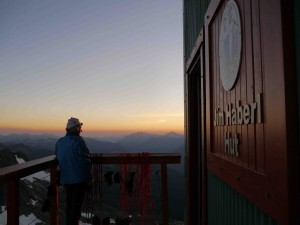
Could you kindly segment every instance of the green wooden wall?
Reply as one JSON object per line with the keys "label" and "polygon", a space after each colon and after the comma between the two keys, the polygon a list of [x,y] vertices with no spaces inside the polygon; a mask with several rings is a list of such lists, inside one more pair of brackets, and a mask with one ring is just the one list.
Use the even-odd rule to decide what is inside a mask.
{"label": "green wooden wall", "polygon": [[242,196],[237,192],[214,175],[208,171],[207,180],[207,213],[208,225],[278,225],[278,224],[254,205]]}
{"label": "green wooden wall", "polygon": [[204,25],[204,16],[208,7],[210,0],[184,0],[183,2],[184,16],[183,15],[184,23],[184,60],[185,64],[187,62],[189,58],[196,41],[201,29]]}

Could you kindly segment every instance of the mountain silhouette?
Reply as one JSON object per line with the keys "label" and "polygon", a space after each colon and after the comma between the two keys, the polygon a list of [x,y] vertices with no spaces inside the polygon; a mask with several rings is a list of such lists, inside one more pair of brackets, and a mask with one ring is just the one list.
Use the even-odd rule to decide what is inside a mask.
{"label": "mountain silhouette", "polygon": [[126,150],[126,149],[118,144],[109,142],[102,141],[98,141],[92,138],[84,138],[85,141],[87,146],[89,149],[90,153],[114,153],[125,152]]}
{"label": "mountain silhouette", "polygon": [[184,142],[184,136],[178,134],[174,132],[168,133],[164,135],[151,134],[140,132],[136,133],[134,133],[130,135],[126,136],[121,140],[116,143],[122,146],[131,152],[143,152],[160,153],[158,152],[164,153],[168,153],[173,152],[181,146],[183,146]]}
{"label": "mountain silhouette", "polygon": [[157,136],[159,135],[154,134],[150,134],[142,132],[137,132],[126,136],[116,143],[118,143],[120,145],[129,149],[133,147],[132,146],[136,145],[140,145],[146,141],[153,137]]}
{"label": "mountain silhouette", "polygon": [[43,148],[38,146],[39,147],[34,147],[28,146],[24,144],[20,143],[16,144],[14,144],[10,145],[10,148],[13,153],[18,154],[22,153],[21,154],[25,155],[26,159],[26,161],[32,160],[48,156],[53,155],[53,151],[46,149]]}
{"label": "mountain silhouette", "polygon": [[9,148],[4,146],[5,145],[1,145],[0,152],[0,168],[1,168],[17,164],[17,161],[14,154],[11,152]]}

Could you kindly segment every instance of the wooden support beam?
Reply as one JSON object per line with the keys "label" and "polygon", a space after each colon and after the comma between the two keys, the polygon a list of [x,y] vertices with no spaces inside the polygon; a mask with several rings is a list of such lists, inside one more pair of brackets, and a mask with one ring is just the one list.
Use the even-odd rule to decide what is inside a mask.
{"label": "wooden support beam", "polygon": [[51,206],[50,217],[50,221],[51,225],[58,225],[58,191],[57,182],[56,178],[57,174],[56,166],[52,166],[54,167],[51,167],[50,179],[50,183],[53,188],[54,188],[55,193],[52,197],[51,195]]}
{"label": "wooden support beam", "polygon": [[169,223],[169,216],[168,199],[168,183],[167,168],[167,164],[161,164],[162,183],[162,195],[161,204],[163,213],[163,225],[168,225]]}
{"label": "wooden support beam", "polygon": [[[138,153],[118,154],[114,153],[110,154],[98,154],[90,153],[90,158],[93,164],[124,164],[122,163],[131,164],[136,164],[137,160],[139,160],[140,159]],[[180,164],[181,156],[179,153],[151,153],[149,157],[150,164],[163,164],[161,163],[168,164]]]}
{"label": "wooden support beam", "polygon": [[7,224],[19,225],[19,179],[15,179],[11,178],[13,179],[9,179],[7,183]]}

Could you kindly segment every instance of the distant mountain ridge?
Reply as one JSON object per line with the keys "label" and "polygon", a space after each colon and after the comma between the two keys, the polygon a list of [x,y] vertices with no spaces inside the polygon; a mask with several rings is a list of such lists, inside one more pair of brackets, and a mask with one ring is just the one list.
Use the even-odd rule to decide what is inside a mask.
{"label": "distant mountain ridge", "polygon": [[182,150],[179,152],[182,154],[184,153],[183,146],[184,148],[184,136],[176,133],[175,132],[171,132],[164,135],[150,134],[142,132],[138,132],[126,136],[116,143],[124,147],[129,151],[138,152],[142,152],[144,151],[153,153],[164,152],[162,153],[176,152],[174,151],[182,146]]}
{"label": "distant mountain ridge", "polygon": [[48,156],[53,155],[53,151],[40,147],[34,147],[28,146],[24,144],[21,143],[15,144],[10,145],[10,151],[16,154],[22,154],[26,157],[25,160],[28,161],[33,160],[44,157]]}
{"label": "distant mountain ridge", "polygon": [[[142,132],[136,132],[121,138],[115,142],[107,141],[103,138],[99,139],[96,138],[84,137],[85,141],[91,152],[114,152],[141,152],[146,151],[155,153],[160,152],[173,152],[179,148],[181,149],[180,153],[184,154],[183,148],[184,146],[184,136],[174,132],[170,132],[164,135],[153,134]],[[12,145],[21,144],[34,148],[38,149],[42,149],[54,151],[55,149],[55,144],[60,137],[54,135],[46,134],[35,135],[29,134],[12,134],[8,135],[0,135],[0,143]]]}
{"label": "distant mountain ridge", "polygon": [[[185,172],[183,162],[185,153],[184,140],[184,136],[175,132],[171,132],[161,135],[142,132],[137,132],[125,136],[114,142],[107,141],[104,139],[100,139],[87,137],[83,137],[91,153],[133,153],[138,152],[161,153],[180,153],[182,157],[180,165],[168,165],[172,168],[181,173]],[[55,150],[55,144],[60,137],[53,135],[43,134],[39,135],[23,134],[12,134],[8,135],[0,135],[0,144],[2,143],[10,147],[11,151],[15,153],[25,154],[27,160],[31,160],[51,155],[53,155]]]}
{"label": "distant mountain ridge", "polygon": [[48,134],[43,134],[35,135],[29,134],[23,133],[25,134],[14,134],[4,135],[0,135],[0,143],[8,144],[10,145],[19,144],[23,144],[30,147],[46,149],[47,150],[54,150],[56,141],[58,140],[58,137],[54,135]]}
{"label": "distant mountain ridge", "polygon": [[11,133],[13,134],[4,135],[0,135],[0,142],[4,141],[7,142],[13,142],[17,141],[19,142],[21,141],[26,142],[28,140],[36,140],[47,139],[52,138],[57,139],[58,137],[54,135],[50,134],[36,134],[36,135],[24,133]]}
{"label": "distant mountain ridge", "polygon": [[[55,149],[55,145],[57,141],[60,137],[58,137],[54,135],[46,135],[48,134],[42,135],[20,134],[12,134],[10,135],[0,135],[0,143],[6,144],[12,146],[17,146],[21,147],[21,145],[31,147],[29,148],[42,149],[47,151],[51,151],[53,155]],[[95,139],[87,137],[83,137],[90,150],[90,152],[111,152],[126,151],[122,147],[116,144],[111,142],[99,141]]]}
{"label": "distant mountain ridge", "polygon": [[13,165],[17,164],[17,161],[14,155],[10,150],[9,148],[3,145],[1,145],[0,152],[0,168],[2,168]]}
{"label": "distant mountain ridge", "polygon": [[126,152],[126,149],[118,144],[110,142],[104,141],[99,141],[92,138],[85,137],[84,139],[88,148],[89,148],[90,153],[113,153]]}

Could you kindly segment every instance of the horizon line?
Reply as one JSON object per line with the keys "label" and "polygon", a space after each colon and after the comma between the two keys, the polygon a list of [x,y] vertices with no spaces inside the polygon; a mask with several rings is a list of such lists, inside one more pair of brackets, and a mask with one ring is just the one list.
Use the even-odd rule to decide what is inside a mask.
{"label": "horizon line", "polygon": [[[178,130],[84,130],[81,134],[81,136],[91,137],[104,136],[121,136],[128,135],[136,133],[144,133],[148,134],[165,135],[169,133],[175,133],[180,135],[184,135],[184,131]],[[0,135],[6,135],[4,136],[16,134],[22,135],[20,134],[39,135],[49,135],[60,136],[65,135],[66,131],[64,130],[44,130],[14,129],[6,129],[0,128]]]}

